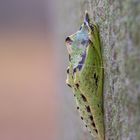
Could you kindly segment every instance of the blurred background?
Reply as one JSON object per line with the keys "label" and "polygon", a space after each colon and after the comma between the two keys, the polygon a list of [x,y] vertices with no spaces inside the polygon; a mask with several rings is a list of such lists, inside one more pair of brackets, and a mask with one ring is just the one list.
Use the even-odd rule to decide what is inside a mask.
{"label": "blurred background", "polygon": [[85,128],[77,111],[73,95],[71,89],[65,84],[66,76],[66,71],[68,64],[68,54],[64,42],[65,38],[79,29],[81,23],[86,9],[88,11],[93,21],[98,22],[100,29],[103,57],[105,70],[104,99],[104,105],[106,132],[106,139],[117,140],[140,140],[140,92],[140,64],[140,33],[138,29],[140,28],[140,4],[139,0],[120,0],[116,1],[110,0],[0,0],[0,140],[93,140]]}
{"label": "blurred background", "polygon": [[[75,11],[71,11],[75,4],[68,1],[36,0],[1,0],[0,3],[0,140],[79,140],[86,140],[86,133],[89,135],[83,127],[79,118],[73,98],[73,95],[70,89],[65,85],[66,74],[66,70],[68,62],[68,58],[67,51],[64,45],[64,41],[66,36],[72,33],[79,28],[79,20],[82,13],[78,12],[78,0],[77,3],[77,9],[74,7]],[[79,134],[83,131],[84,135]],[[73,24],[77,21],[77,25]],[[75,15],[76,12],[77,18]]]}

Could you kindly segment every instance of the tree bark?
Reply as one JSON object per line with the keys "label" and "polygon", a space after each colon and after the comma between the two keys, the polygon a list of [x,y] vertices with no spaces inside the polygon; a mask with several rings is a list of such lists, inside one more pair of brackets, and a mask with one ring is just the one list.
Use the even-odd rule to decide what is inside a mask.
{"label": "tree bark", "polygon": [[[139,0],[76,0],[72,0],[68,2],[72,4],[68,7],[68,6],[64,8],[65,20],[70,23],[67,27],[69,27],[67,30],[68,35],[72,33],[75,29],[69,26],[74,23],[78,28],[78,24],[83,20],[81,20],[84,15],[84,11],[87,10],[89,13],[93,21],[98,23],[100,29],[100,33],[102,44],[103,59],[104,63],[105,73],[104,96],[105,126],[106,124],[106,140],[140,140],[140,30],[140,4]],[[72,9],[70,13],[70,6],[73,7],[73,11]],[[90,136],[87,140],[91,140]]]}

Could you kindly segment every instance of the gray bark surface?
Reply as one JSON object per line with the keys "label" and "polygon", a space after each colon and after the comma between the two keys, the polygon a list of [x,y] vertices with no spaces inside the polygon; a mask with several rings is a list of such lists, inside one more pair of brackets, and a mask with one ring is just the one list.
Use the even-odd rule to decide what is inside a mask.
{"label": "gray bark surface", "polygon": [[[102,44],[103,57],[104,61],[105,73],[104,96],[105,126],[106,124],[106,140],[140,140],[140,30],[140,0],[79,0],[75,0],[67,1],[67,5],[64,0],[63,2],[62,18],[63,24],[63,28],[59,28],[65,36],[69,35],[74,32],[78,29],[84,15],[84,11],[87,9],[93,21],[98,23],[100,29],[100,33]],[[77,134],[77,136],[73,136],[72,140],[90,140],[92,139],[86,130],[81,130],[81,124],[75,127],[75,132],[70,134]],[[68,95],[71,100],[67,99],[70,103],[73,99],[72,95]],[[61,51],[67,53],[64,47]],[[72,138],[65,137],[64,140],[68,140]],[[71,90],[66,89],[66,92],[71,92]],[[76,118],[72,118],[76,123]],[[73,109],[70,107],[69,111]],[[69,114],[71,114],[76,111],[74,111]],[[80,118],[78,121],[80,122]],[[74,102],[71,103],[74,104]]]}

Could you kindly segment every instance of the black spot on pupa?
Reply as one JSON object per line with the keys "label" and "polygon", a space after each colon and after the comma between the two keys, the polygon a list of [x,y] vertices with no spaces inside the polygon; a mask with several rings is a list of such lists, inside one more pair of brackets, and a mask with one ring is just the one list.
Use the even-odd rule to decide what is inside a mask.
{"label": "black spot on pupa", "polygon": [[69,74],[69,67],[67,70],[67,74]]}
{"label": "black spot on pupa", "polygon": [[87,111],[87,112],[91,112],[90,107],[88,106],[86,107]]}
{"label": "black spot on pupa", "polygon": [[81,117],[81,120],[83,120],[83,117]]}
{"label": "black spot on pupa", "polygon": [[79,110],[79,107],[77,107],[77,110]]}
{"label": "black spot on pupa", "polygon": [[94,25],[92,24],[90,24],[90,27],[93,32],[94,30]]}
{"label": "black spot on pupa", "polygon": [[69,54],[69,61],[71,61],[71,56]]}
{"label": "black spot on pupa", "polygon": [[87,125],[84,126],[87,127]]}
{"label": "black spot on pupa", "polygon": [[77,67],[79,70],[80,71],[81,70],[85,60],[86,56],[86,50],[85,53],[83,53],[81,57],[82,57],[82,58]]}
{"label": "black spot on pupa", "polygon": [[97,76],[96,83],[96,87],[98,84],[98,78]]}
{"label": "black spot on pupa", "polygon": [[93,116],[90,116],[90,120],[93,121]]}
{"label": "black spot on pupa", "polygon": [[76,96],[74,93],[74,98]]}
{"label": "black spot on pupa", "polygon": [[93,121],[92,126],[95,127],[95,123]]}
{"label": "black spot on pupa", "polygon": [[67,37],[65,41],[68,43],[72,43],[73,42],[70,37]]}
{"label": "black spot on pupa", "polygon": [[70,84],[66,84],[70,87],[72,86]]}
{"label": "black spot on pupa", "polygon": [[94,73],[94,77],[96,86],[98,86],[98,75],[97,77],[96,73]]}
{"label": "black spot on pupa", "polygon": [[[88,43],[88,44],[92,44],[92,42],[89,38]],[[94,63],[93,65],[95,65]]]}
{"label": "black spot on pupa", "polygon": [[79,84],[77,84],[79,83],[75,84],[77,88],[79,88]]}
{"label": "black spot on pupa", "polygon": [[98,132],[96,128],[95,130],[98,135]]}
{"label": "black spot on pupa", "polygon": [[82,28],[82,26],[81,26],[79,30],[83,29]]}
{"label": "black spot on pupa", "polygon": [[87,100],[86,98],[82,93],[81,96],[84,102],[88,101]]}
{"label": "black spot on pupa", "polygon": [[89,41],[86,40],[82,40],[81,44],[84,45]]}
{"label": "black spot on pupa", "polygon": [[94,73],[94,79],[96,79],[96,73]]}
{"label": "black spot on pupa", "polygon": [[74,74],[76,72],[76,68],[74,68],[73,71]]}

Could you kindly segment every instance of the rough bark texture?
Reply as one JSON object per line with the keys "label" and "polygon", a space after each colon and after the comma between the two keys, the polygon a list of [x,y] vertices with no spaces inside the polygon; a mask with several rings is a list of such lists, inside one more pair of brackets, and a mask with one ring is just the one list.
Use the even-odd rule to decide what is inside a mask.
{"label": "rough bark texture", "polygon": [[[65,19],[64,23],[67,28],[64,33],[68,35],[77,30],[77,28],[84,14],[85,9],[88,10],[93,20],[99,24],[102,43],[103,57],[104,61],[105,73],[104,98],[105,121],[106,129],[106,140],[140,140],[140,30],[140,4],[139,0],[72,0],[70,1],[66,1],[70,4],[65,5],[63,11]],[[83,134],[81,134],[81,137],[73,137],[72,140],[89,140],[93,139],[88,135],[85,139]],[[68,138],[64,140],[69,140]]]}
{"label": "rough bark texture", "polygon": [[90,12],[93,14],[93,19],[99,23],[100,28],[100,32],[102,39],[103,50],[105,73],[105,77],[104,100],[105,119],[106,129],[106,139],[121,140],[139,140],[140,136],[139,131],[140,133],[140,73],[139,75],[140,69],[140,42],[139,40],[140,34],[138,29],[140,29],[140,18],[139,13],[140,5],[138,1],[126,0],[119,0],[115,1],[111,0],[99,0],[97,1],[93,1],[88,4],[91,6]]}

